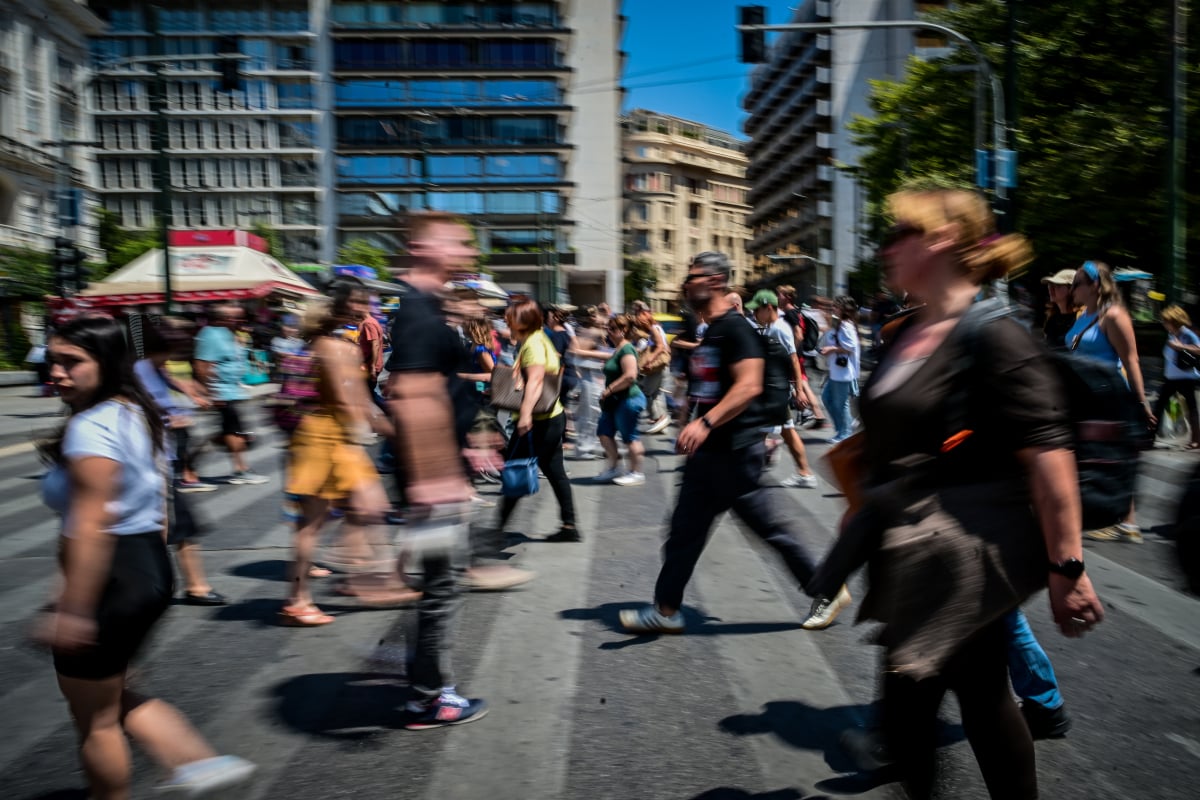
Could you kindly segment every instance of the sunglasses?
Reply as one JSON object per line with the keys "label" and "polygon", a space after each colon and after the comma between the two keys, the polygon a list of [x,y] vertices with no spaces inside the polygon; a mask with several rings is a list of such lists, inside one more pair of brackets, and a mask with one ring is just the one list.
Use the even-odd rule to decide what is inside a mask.
{"label": "sunglasses", "polygon": [[707,279],[718,275],[722,273],[708,272],[706,273],[689,274],[684,281],[684,286],[694,281]]}
{"label": "sunglasses", "polygon": [[897,222],[888,229],[885,233],[882,240],[881,247],[887,247],[893,245],[902,240],[911,236],[920,235],[924,233],[924,229],[919,226],[905,222]]}

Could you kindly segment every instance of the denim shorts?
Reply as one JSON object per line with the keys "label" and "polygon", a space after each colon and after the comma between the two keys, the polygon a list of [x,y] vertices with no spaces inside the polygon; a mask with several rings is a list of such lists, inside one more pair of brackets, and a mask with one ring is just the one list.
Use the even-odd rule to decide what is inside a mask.
{"label": "denim shorts", "polygon": [[646,397],[640,394],[620,401],[614,409],[602,411],[597,426],[597,436],[613,438],[619,432],[623,441],[628,444],[637,441],[640,437],[638,426],[639,417],[646,407]]}

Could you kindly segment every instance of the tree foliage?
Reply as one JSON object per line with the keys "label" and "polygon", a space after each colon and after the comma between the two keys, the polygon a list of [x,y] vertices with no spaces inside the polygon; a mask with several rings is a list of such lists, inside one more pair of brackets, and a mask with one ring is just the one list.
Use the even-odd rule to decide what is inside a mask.
{"label": "tree foliage", "polygon": [[[1155,0],[1131,0],[1118,4],[1096,0],[1026,0],[1018,5],[1017,56],[1018,115],[1014,148],[1018,151],[1017,228],[1031,238],[1040,258],[1034,269],[1043,272],[1094,258],[1158,273],[1167,262],[1166,228],[1169,106],[1170,4]],[[864,150],[854,170],[863,185],[877,226],[883,198],[914,177],[964,185],[974,184],[974,72],[946,68],[975,63],[965,48],[957,48],[946,58],[928,62],[911,58],[903,80],[874,82],[871,104],[876,116],[854,120],[849,128]],[[930,17],[959,30],[978,44],[1002,81],[1004,77],[1007,9],[1003,0],[972,0]],[[1192,160],[1184,185],[1188,187],[1189,252],[1200,246],[1200,182],[1195,157],[1200,140],[1200,71],[1196,67],[1196,36],[1191,36],[1189,137]],[[991,120],[986,129],[990,144]]]}
{"label": "tree foliage", "polygon": [[286,265],[285,251],[281,234],[267,223],[259,221],[251,226],[250,232],[266,241],[268,255]]}
{"label": "tree foliage", "polygon": [[120,225],[120,215],[106,208],[98,208],[97,213],[98,239],[99,247],[105,254],[105,261],[97,265],[88,265],[93,280],[99,280],[116,271],[147,251],[161,245],[156,231],[150,230],[132,230],[124,228]]}
{"label": "tree foliage", "polygon": [[345,241],[337,252],[338,263],[348,265],[355,264],[370,267],[379,272],[387,270],[389,263],[389,256],[386,251],[365,239],[357,238]]}
{"label": "tree foliage", "polygon": [[0,248],[0,278],[5,284],[5,292],[9,298],[32,300],[40,300],[45,296],[53,292],[53,279],[52,254],[25,249],[11,248]]}
{"label": "tree foliage", "polygon": [[636,300],[645,300],[649,291],[653,290],[657,283],[657,271],[653,263],[644,258],[626,256],[624,266],[624,295],[627,303]]}

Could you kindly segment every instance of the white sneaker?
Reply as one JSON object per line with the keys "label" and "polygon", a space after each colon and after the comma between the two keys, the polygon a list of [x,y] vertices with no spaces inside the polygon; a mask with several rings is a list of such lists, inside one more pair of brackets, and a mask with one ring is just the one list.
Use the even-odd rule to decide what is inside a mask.
{"label": "white sneaker", "polygon": [[668,617],[659,612],[654,604],[634,609],[624,609],[619,612],[619,620],[622,628],[631,632],[644,633],[682,634],[685,629],[685,621],[682,613],[678,611]]}
{"label": "white sneaker", "polygon": [[192,798],[207,796],[243,783],[253,775],[257,768],[255,764],[236,756],[225,755],[204,759],[184,765],[175,769],[170,778],[156,787],[156,791]]}
{"label": "white sneaker", "polygon": [[260,485],[268,483],[270,479],[266,476],[260,475],[249,470],[235,472],[228,480],[228,484],[243,485]]}
{"label": "white sneaker", "polygon": [[629,472],[613,479],[613,483],[620,486],[637,486],[645,483],[645,477],[644,473],[638,472]]}
{"label": "white sneaker", "polygon": [[811,608],[809,617],[803,622],[801,627],[807,630],[820,630],[828,627],[835,619],[843,608],[851,604],[852,598],[844,584],[834,598],[819,597],[814,600]]}
{"label": "white sneaker", "polygon": [[612,468],[604,471],[597,475],[594,480],[597,483],[609,483],[620,477],[624,474],[620,468]]}
{"label": "white sneaker", "polygon": [[797,473],[781,481],[781,486],[792,488],[818,488],[819,484],[818,477],[812,474],[804,475]]}
{"label": "white sneaker", "polygon": [[670,425],[671,419],[669,415],[664,415],[654,422],[646,429],[645,433],[651,435],[660,433]]}

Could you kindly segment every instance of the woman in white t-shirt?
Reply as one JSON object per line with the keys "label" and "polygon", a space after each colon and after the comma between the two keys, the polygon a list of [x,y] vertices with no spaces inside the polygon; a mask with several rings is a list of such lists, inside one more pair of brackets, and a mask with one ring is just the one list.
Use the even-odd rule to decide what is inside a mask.
{"label": "woman in white t-shirt", "polygon": [[1200,337],[1192,330],[1190,317],[1179,305],[1172,305],[1162,311],[1161,320],[1168,333],[1168,339],[1163,349],[1164,367],[1164,382],[1161,387],[1153,410],[1153,417],[1160,426],[1169,401],[1176,394],[1182,397],[1187,410],[1191,439],[1186,449],[1195,450],[1200,449],[1200,421],[1196,401],[1196,391],[1200,386],[1200,371],[1194,366],[1187,366],[1200,356]]}
{"label": "woman in white t-shirt", "polygon": [[841,296],[834,301],[834,323],[824,335],[819,353],[827,358],[828,378],[822,391],[822,399],[835,429],[835,434],[829,441],[833,443],[841,442],[853,433],[853,417],[851,409],[851,398],[858,396],[858,382],[860,371],[860,346],[857,325],[858,302],[848,296]]}
{"label": "woman in white t-shirt", "polygon": [[42,485],[43,499],[64,519],[60,539],[61,586],[57,597],[39,623],[37,637],[52,648],[59,686],[68,704],[79,734],[81,758],[95,798],[128,798],[131,770],[125,734],[128,730],[171,774],[163,787],[197,796],[246,780],[255,766],[235,756],[218,756],[178,711],[158,699],[138,697],[125,689],[126,672],[150,631],[172,602],[173,576],[165,542],[167,477],[163,421],[153,402],[133,377],[132,358],[121,326],[109,317],[93,315],[78,318],[57,330],[47,345],[51,379],[72,412],[60,436],[42,444],[42,454],[51,465]]}

